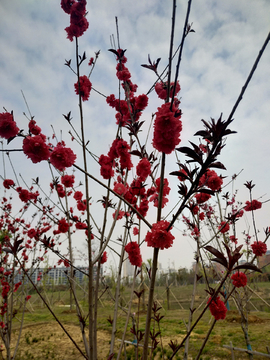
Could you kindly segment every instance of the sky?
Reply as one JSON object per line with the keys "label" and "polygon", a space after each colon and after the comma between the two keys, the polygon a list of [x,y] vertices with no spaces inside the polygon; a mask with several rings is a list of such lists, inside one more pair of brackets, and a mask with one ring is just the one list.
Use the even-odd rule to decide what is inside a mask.
{"label": "sky", "polygon": [[[15,119],[20,129],[26,129],[28,121],[23,113],[29,114],[22,92],[27,100],[28,107],[44,134],[51,136],[53,130],[58,138],[64,140],[78,151],[78,164],[83,163],[77,145],[70,142],[69,129],[62,115],[72,112],[74,126],[79,129],[78,102],[74,92],[75,75],[64,65],[66,60],[75,60],[75,43],[66,39],[65,27],[69,26],[69,16],[63,12],[58,1],[12,0],[0,2],[0,105],[9,111],[13,110]],[[201,120],[217,119],[222,112],[224,120],[228,117],[263,43],[269,31],[270,2],[266,0],[232,1],[205,0],[193,2],[189,21],[195,31],[186,38],[179,75],[183,129],[181,145],[188,145],[188,141],[198,141],[192,135],[202,128]],[[79,40],[81,54],[85,51],[88,59],[100,51],[96,66],[91,76],[93,87],[106,96],[118,93],[118,83],[115,74],[115,58],[110,52],[112,33],[116,40],[115,15],[118,19],[121,48],[127,49],[128,67],[132,75],[132,81],[138,85],[138,94],[146,93],[155,81],[154,73],[142,67],[147,61],[149,53],[152,60],[161,59],[158,69],[163,70],[167,64],[171,23],[172,1],[156,0],[143,1],[119,0],[88,1],[87,5],[89,29]],[[230,128],[238,133],[228,137],[220,159],[227,168],[225,183],[230,181],[232,175],[240,173],[235,184],[240,202],[248,201],[248,191],[242,185],[251,179],[256,185],[252,196],[265,202],[262,210],[258,210],[256,221],[259,230],[269,226],[269,207],[270,191],[269,187],[270,169],[268,164],[270,151],[269,133],[270,127],[270,46],[268,46],[252,80],[235,114]],[[84,103],[86,137],[90,142],[90,148],[97,156],[107,152],[116,132],[114,111],[106,105],[104,97],[92,91],[89,101]],[[194,257],[195,241],[182,235],[182,225],[180,221],[174,230],[175,240],[174,247],[160,252],[160,260],[163,268],[174,267],[190,267]],[[43,163],[34,165],[20,153],[10,153],[13,165],[27,183],[38,175],[47,187],[50,180],[48,169]],[[175,37],[174,46],[177,47],[181,39],[187,2],[177,0]],[[149,106],[141,119],[149,123],[152,115],[162,103],[152,92],[149,97]],[[169,178],[171,189],[170,201],[174,204],[178,198],[176,180]],[[167,158],[167,173],[177,169],[175,155]],[[16,139],[8,145],[4,143],[4,149],[21,148],[21,139]],[[96,205],[99,188],[91,182],[90,192]],[[152,249],[142,246],[143,261],[152,257]],[[7,178],[14,177],[10,164],[5,160]],[[110,251],[108,265],[116,265],[117,257]],[[89,162],[94,173],[98,176],[99,170],[97,164]],[[78,238],[76,248],[83,250],[83,239]],[[153,209],[149,213],[150,221],[155,222],[155,213]],[[246,218],[243,226],[248,228],[252,219]],[[89,70],[85,61],[81,69],[87,74]],[[172,209],[169,205],[163,212],[164,216]],[[97,218],[101,221],[101,215],[97,209]],[[0,196],[4,188],[0,187]]]}

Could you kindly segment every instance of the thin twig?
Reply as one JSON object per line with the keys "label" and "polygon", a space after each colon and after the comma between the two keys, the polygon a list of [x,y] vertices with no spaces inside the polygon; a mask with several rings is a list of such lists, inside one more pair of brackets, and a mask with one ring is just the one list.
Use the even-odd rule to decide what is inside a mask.
{"label": "thin twig", "polygon": [[260,60],[267,45],[270,40],[270,31],[258,55],[250,72],[246,81],[234,106],[228,118],[228,120],[231,120],[239,104],[242,99],[245,92],[252,77],[253,76],[256,69]]}

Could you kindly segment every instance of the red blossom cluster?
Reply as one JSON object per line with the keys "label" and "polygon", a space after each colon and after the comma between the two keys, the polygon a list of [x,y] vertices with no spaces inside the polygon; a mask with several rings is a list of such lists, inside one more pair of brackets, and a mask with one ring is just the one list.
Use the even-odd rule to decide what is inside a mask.
{"label": "red blossom cluster", "polygon": [[102,154],[99,159],[99,163],[101,167],[100,169],[100,173],[103,178],[106,179],[110,179],[114,174],[113,166],[114,162],[109,158],[111,157]]}
{"label": "red blossom cluster", "polygon": [[141,216],[145,217],[146,216],[149,209],[149,202],[147,198],[147,196],[143,196],[142,198],[141,196],[141,200],[139,206],[136,207]]}
{"label": "red blossom cluster", "polygon": [[36,121],[33,119],[31,119],[28,125],[29,129],[29,132],[34,135],[39,135],[41,133],[41,129],[40,127],[36,125]]}
{"label": "red blossom cluster", "polygon": [[212,218],[210,217],[214,214],[214,210],[213,207],[206,203],[204,203],[204,204],[200,206],[203,211],[204,209],[205,214],[208,218]]}
{"label": "red blossom cluster", "polygon": [[64,187],[60,184],[57,184],[56,186],[56,190],[58,195],[60,198],[64,198],[66,194]]}
{"label": "red blossom cluster", "polygon": [[83,193],[80,191],[75,191],[74,195],[73,196],[74,198],[77,202],[77,209],[82,212],[86,211],[87,205],[86,199],[82,199],[83,197]]}
{"label": "red blossom cluster", "polygon": [[73,187],[75,180],[75,176],[73,175],[65,175],[61,177],[61,183],[66,187]]}
{"label": "red blossom cluster", "polygon": [[58,233],[66,233],[68,230],[70,226],[70,224],[66,221],[67,220],[63,218],[59,220],[58,223]]}
{"label": "red blossom cluster", "polygon": [[168,228],[170,223],[166,220],[162,220],[152,225],[151,231],[148,231],[145,240],[147,244],[147,246],[152,247],[159,248],[162,250],[171,247],[173,244],[174,237],[169,230],[168,232],[167,229]]}
{"label": "red blossom cluster", "polygon": [[42,134],[37,135],[25,137],[23,141],[23,151],[25,155],[29,158],[30,158],[33,163],[38,163],[45,160],[48,160],[50,156],[50,149],[48,145],[46,143],[46,136]]}
{"label": "red blossom cluster", "polygon": [[[153,201],[155,207],[158,207],[158,201],[160,190],[160,178],[156,179],[156,187],[151,188],[150,190],[154,191],[153,195],[151,196],[149,200],[152,201]],[[165,197],[169,195],[171,188],[169,187],[169,183],[167,179],[165,177],[164,179],[163,185],[162,202],[162,208],[165,206],[168,201],[168,198]]]}
{"label": "red blossom cluster", "polygon": [[261,241],[256,241],[252,244],[251,245],[252,250],[254,254],[254,255],[258,256],[262,256],[266,253],[267,249],[267,245]]}
{"label": "red blossom cluster", "polygon": [[[135,207],[137,211],[142,217],[146,217],[149,207],[149,201],[153,202],[154,206],[158,207],[158,201],[160,189],[160,177],[156,181],[156,185],[151,187],[147,189],[144,182],[151,173],[151,164],[147,158],[142,158],[137,165],[136,170],[138,177],[132,180],[130,185],[127,183],[123,184],[123,178],[118,174],[117,180],[114,184],[114,191],[118,194],[124,197],[125,200]],[[162,203],[162,207],[164,207],[168,201],[167,196],[170,192],[170,188],[167,179],[164,179],[163,190]],[[113,151],[115,143],[115,141],[108,154],[107,158],[117,156],[117,153]],[[103,174],[110,173],[110,171],[113,171],[112,168],[107,168],[104,164],[101,169]],[[129,216],[128,214],[121,210],[120,209],[117,219],[121,219],[124,215]],[[104,160],[105,156],[103,155],[99,160]],[[116,212],[114,212],[113,217],[115,217]],[[137,217],[140,218],[140,217],[137,213]]]}
{"label": "red blossom cluster", "polygon": [[[168,85],[168,83],[161,82],[157,82],[155,86],[155,90],[159,98],[165,100],[167,99]],[[169,97],[172,98],[173,94],[174,81],[170,83],[170,88]],[[175,96],[179,93],[180,89],[180,87],[179,82],[177,82],[174,96]]]}
{"label": "red blossom cluster", "polygon": [[16,123],[13,118],[13,114],[6,112],[4,113],[0,113],[0,137],[7,139],[9,139],[16,136],[18,134],[19,130],[19,129],[16,124]]}
{"label": "red blossom cluster", "polygon": [[14,290],[12,291],[16,292],[22,284],[22,283],[20,280],[18,283],[14,284]]}
{"label": "red blossom cluster", "polygon": [[159,107],[157,113],[156,111],[156,116],[154,124],[153,145],[154,148],[161,152],[163,152],[166,154],[170,154],[180,142],[180,133],[182,129],[181,115],[181,111],[174,105],[171,107],[170,103],[166,103]]}
{"label": "red blossom cluster", "polygon": [[224,221],[222,221],[219,226],[218,229],[219,229],[221,233],[225,233],[229,231],[230,227],[228,222]]}
{"label": "red blossom cluster", "polygon": [[79,230],[87,230],[88,228],[87,224],[85,222],[77,221],[75,224],[76,229]]}
{"label": "red blossom cluster", "polygon": [[237,244],[238,240],[237,242],[238,239],[233,235],[232,235],[229,237],[232,242],[236,244]]}
{"label": "red blossom cluster", "polygon": [[117,125],[124,126],[127,124],[138,121],[141,115],[143,110],[147,107],[148,103],[148,99],[147,95],[143,94],[136,97],[136,96],[131,97],[132,93],[129,93],[129,100],[117,100],[113,94],[107,97],[106,102],[117,111],[115,116]]}
{"label": "red blossom cluster", "polygon": [[87,206],[86,199],[82,199],[84,200],[77,201],[77,209],[82,212],[84,212],[86,210]]}
{"label": "red blossom cluster", "polygon": [[[63,262],[63,264],[66,268],[70,267],[70,263],[68,259],[62,259],[58,260],[58,265],[61,265]],[[39,281],[42,279],[39,277],[36,279]]]}
{"label": "red blossom cluster", "polygon": [[4,188],[9,189],[10,189],[10,187],[15,185],[14,181],[11,179],[5,179],[3,182],[3,184]]}
{"label": "red blossom cluster", "polygon": [[68,14],[70,15],[70,26],[65,29],[67,33],[67,38],[72,42],[74,37],[78,38],[83,35],[83,34],[87,29],[89,25],[89,24],[85,16],[86,16],[86,0],[77,0],[79,1],[71,0],[61,0],[61,6],[64,11]]}
{"label": "red blossom cluster", "polygon": [[185,216],[183,214],[183,221],[188,227],[191,232],[191,236],[192,236],[196,239],[200,236],[200,232],[199,229],[195,223],[190,220]]}
{"label": "red blossom cluster", "polygon": [[86,75],[78,77],[80,78],[78,82],[74,84],[76,94],[81,96],[81,97],[83,101],[87,101],[89,98],[92,86],[92,84]]}
{"label": "red blossom cluster", "polygon": [[126,186],[122,183],[119,183],[115,182],[114,187],[114,189],[113,190],[118,194],[122,196],[124,196],[128,190]]}
{"label": "red blossom cluster", "polygon": [[73,196],[75,200],[80,201],[82,199],[83,195],[84,194],[80,191],[75,191],[75,192]]}
{"label": "red blossom cluster", "polygon": [[199,186],[205,186],[209,188],[214,191],[218,191],[221,190],[221,187],[223,183],[223,181],[221,177],[217,175],[217,174],[214,170],[210,170],[208,169],[205,174],[201,177],[199,182]]}
{"label": "red blossom cluster", "polygon": [[[126,217],[128,213],[124,212],[126,211],[120,210],[118,211],[117,220],[121,220],[126,214]],[[113,218],[115,218],[117,211],[117,209],[113,214]]]}
{"label": "red blossom cluster", "polygon": [[17,187],[16,190],[18,192],[20,200],[23,202],[27,203],[28,201],[33,200],[35,203],[37,200],[37,196],[38,198],[39,194],[37,191],[34,193],[25,189],[20,188],[22,187]]}
{"label": "red blossom cluster", "polygon": [[29,135],[24,138],[22,148],[25,155],[30,158],[33,163],[38,163],[42,161],[50,159],[51,164],[60,171],[64,171],[66,167],[72,166],[75,162],[76,156],[71,149],[66,147],[64,141],[60,142],[53,148],[46,143],[46,136],[40,132],[40,128],[35,125],[35,121],[31,120],[32,124],[30,127],[34,134],[38,135]]}
{"label": "red blossom cluster", "polygon": [[117,111],[115,116],[117,125],[124,126],[138,122],[143,110],[147,107],[148,103],[148,99],[147,95],[143,94],[135,97],[135,93],[137,90],[137,85],[132,83],[131,79],[131,75],[128,69],[124,64],[127,62],[127,58],[124,55],[124,51],[121,49],[117,49],[119,50],[113,52],[117,55],[117,59],[116,74],[118,79],[122,82],[122,86],[124,90],[125,94],[125,100],[116,99],[114,93],[107,97],[106,102]]}
{"label": "red blossom cluster", "polygon": [[8,282],[2,278],[1,281],[2,288],[2,292],[1,294],[3,299],[6,299],[8,296],[8,294],[10,290],[10,286]]}
{"label": "red blossom cluster", "polygon": [[119,62],[116,67],[117,72],[116,73],[117,78],[121,81],[126,81],[130,80],[131,76],[131,75],[128,69],[124,64],[125,63]]}
{"label": "red blossom cluster", "polygon": [[105,155],[101,155],[99,159],[99,164],[101,165],[100,172],[103,178],[106,179],[110,179],[114,174],[113,166],[114,167],[116,167],[117,163],[117,159],[119,158],[120,162],[120,168],[123,170],[128,169],[126,170],[130,170],[133,166],[130,153],[129,154],[130,147],[126,141],[122,139],[115,139],[109,151],[107,156]]}
{"label": "red blossom cluster", "polygon": [[199,194],[198,192],[195,196],[197,203],[197,204],[201,204],[207,201],[211,198],[211,195],[207,193],[201,192]]}
{"label": "red blossom cluster", "polygon": [[50,161],[53,166],[60,171],[64,171],[66,167],[70,167],[75,163],[76,157],[76,156],[72,150],[72,149],[66,147],[64,142],[63,141],[58,143],[56,147],[52,150],[50,157]]}
{"label": "red blossom cluster", "polygon": [[102,255],[100,263],[103,264],[107,262],[107,252],[105,251]]}
{"label": "red blossom cluster", "polygon": [[242,272],[237,271],[239,272],[234,273],[231,277],[232,282],[234,286],[238,288],[243,287],[245,287],[247,284],[247,279],[246,275]]}
{"label": "red blossom cluster", "polygon": [[28,237],[31,239],[36,237],[37,236],[37,232],[36,229],[32,228],[28,230],[27,233]]}
{"label": "red blossom cluster", "polygon": [[136,171],[137,175],[142,182],[145,182],[148,176],[151,175],[151,165],[148,159],[144,157],[144,158],[141,159],[136,167]]}
{"label": "red blossom cluster", "polygon": [[140,267],[142,266],[142,257],[140,252],[140,248],[137,242],[130,242],[125,246],[125,250],[128,254],[129,260],[131,264],[135,266]]}
{"label": "red blossom cluster", "polygon": [[262,207],[262,203],[256,200],[252,200],[252,202],[248,201],[245,202],[246,206],[244,208],[245,211],[250,211],[260,209]]}
{"label": "red blossom cluster", "polygon": [[204,212],[200,212],[199,214],[199,218],[202,222],[205,218],[205,213]]}
{"label": "red blossom cluster", "polygon": [[209,298],[208,303],[211,302],[209,306],[209,309],[212,315],[214,316],[215,320],[225,319],[227,311],[227,309],[224,303],[220,298],[221,297],[217,296],[211,301],[211,299],[213,298]]}

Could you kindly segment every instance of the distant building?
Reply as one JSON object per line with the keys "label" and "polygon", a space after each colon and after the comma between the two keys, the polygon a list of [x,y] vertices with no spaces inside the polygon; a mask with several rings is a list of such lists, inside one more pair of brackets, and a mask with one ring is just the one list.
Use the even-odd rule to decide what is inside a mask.
{"label": "distant building", "polygon": [[125,251],[125,259],[126,259],[123,263],[123,277],[128,277],[133,276],[134,272],[134,266],[132,265],[131,264],[128,258],[128,255]]}
{"label": "distant building", "polygon": [[[70,268],[62,267],[55,267],[51,268],[38,268],[27,271],[31,279],[35,285],[45,282],[46,285],[52,284],[53,285],[64,285],[68,284],[68,277],[67,277],[70,272]],[[81,283],[83,282],[83,278],[88,275],[88,269],[85,267],[78,267],[75,271],[74,277],[76,282]],[[22,271],[15,276],[15,283],[22,281],[23,277]],[[96,267],[94,267],[94,278],[96,274]],[[27,284],[28,280],[27,277],[25,277]]]}
{"label": "distant building", "polygon": [[270,264],[270,250],[268,250],[265,255],[261,256],[257,258],[258,266],[260,268],[261,268]]}

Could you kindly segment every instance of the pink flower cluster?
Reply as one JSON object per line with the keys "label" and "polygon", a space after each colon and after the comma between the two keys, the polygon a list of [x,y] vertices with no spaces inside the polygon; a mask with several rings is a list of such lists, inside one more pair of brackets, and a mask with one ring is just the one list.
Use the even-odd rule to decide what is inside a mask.
{"label": "pink flower cluster", "polygon": [[205,186],[209,188],[214,191],[218,191],[221,190],[221,187],[223,183],[223,181],[221,177],[217,175],[217,174],[214,170],[210,170],[208,169],[205,174],[201,177],[199,182],[199,186]]}
{"label": "pink flower cluster", "polygon": [[225,233],[229,231],[230,227],[228,222],[224,221],[222,221],[218,228],[219,229],[221,233]]}
{"label": "pink flower cluster", "polygon": [[[158,201],[160,190],[160,178],[156,179],[156,187],[153,187],[151,188],[154,193],[153,194],[150,198],[150,199],[148,200],[153,201],[155,207],[158,207]],[[169,195],[171,189],[169,186],[168,180],[165,177],[164,180],[163,186],[162,201],[162,205],[161,203],[162,208],[165,206],[168,201],[168,198],[165,197]]]}
{"label": "pink flower cluster", "polygon": [[10,187],[15,185],[14,181],[11,179],[5,179],[3,182],[3,184],[4,188],[9,189],[10,189]]}
{"label": "pink flower cluster", "polygon": [[46,143],[46,136],[42,134],[38,134],[40,135],[31,136],[27,136],[23,141],[23,151],[25,155],[29,158],[30,158],[33,163],[38,163],[45,160],[48,160],[50,156],[50,149],[48,145]]}
{"label": "pink flower cluster", "polygon": [[16,124],[16,123],[13,118],[13,114],[6,112],[4,113],[0,113],[0,137],[7,139],[14,137],[18,134],[19,130],[19,129]]}
{"label": "pink flower cluster", "polygon": [[113,94],[109,95],[106,100],[109,105],[114,108],[117,112],[115,116],[117,125],[124,126],[134,121],[138,121],[141,115],[143,110],[147,107],[148,103],[148,99],[147,95],[143,94],[135,97],[132,91],[129,95],[129,101],[116,99]]}
{"label": "pink flower cluster", "polygon": [[136,171],[137,175],[142,182],[145,182],[148,176],[151,175],[151,165],[148,159],[144,157],[145,158],[142,158],[136,167]]}
{"label": "pink flower cluster", "polygon": [[202,193],[197,193],[195,196],[197,203],[197,204],[201,204],[207,201],[211,198],[211,195],[210,194],[201,192]]}
{"label": "pink flower cluster", "polygon": [[267,245],[261,241],[256,241],[252,244],[251,245],[252,250],[254,254],[254,255],[258,256],[262,256],[266,253],[267,249]]}
{"label": "pink flower cluster", "polygon": [[169,230],[168,232],[167,229],[170,223],[166,220],[162,220],[152,225],[151,231],[148,231],[148,232],[145,239],[147,246],[152,247],[159,248],[162,250],[171,247],[173,244],[174,237]]}
{"label": "pink flower cluster", "polygon": [[66,233],[68,230],[70,226],[70,224],[66,221],[67,220],[63,218],[59,220],[58,223],[58,233]]}
{"label": "pink flower cluster", "polygon": [[35,203],[37,200],[37,196],[38,198],[39,194],[38,192],[32,193],[34,192],[29,191],[26,189],[22,189],[21,187],[17,187],[16,190],[18,192],[20,200],[23,202],[27,203],[28,201],[33,200]]}
{"label": "pink flower cluster", "polygon": [[166,154],[170,154],[180,142],[180,133],[182,129],[182,123],[180,119],[181,117],[181,113],[174,104],[171,110],[170,103],[166,103],[159,107],[155,119],[154,126],[153,145],[155,149]]}
{"label": "pink flower cluster", "polygon": [[[166,100],[167,96],[168,87],[168,83],[161,82],[157,82],[155,86],[155,90],[157,94],[160,99]],[[169,97],[172,98],[173,94],[174,81],[170,83],[170,88]],[[179,82],[177,82],[176,86],[175,95],[174,93],[175,97],[179,92],[180,91],[180,87]]]}
{"label": "pink flower cluster", "polygon": [[73,0],[61,0],[61,6],[64,11],[68,14],[70,15],[70,26],[65,29],[67,33],[67,38],[72,42],[74,37],[78,38],[83,35],[83,34],[88,28],[89,24],[85,16],[86,16],[86,0],[81,0],[77,1]]}
{"label": "pink flower cluster", "polygon": [[117,77],[120,81],[125,93],[125,100],[116,99],[114,93],[107,97],[106,102],[117,111],[115,116],[117,125],[121,126],[125,126],[131,124],[138,121],[141,115],[143,110],[147,107],[148,103],[148,99],[147,95],[143,94],[135,97],[135,93],[137,90],[137,85],[132,83],[131,79],[131,75],[128,69],[125,64],[127,62],[127,58],[124,56],[124,52],[121,48],[114,52],[117,56],[117,60],[116,73]]}
{"label": "pink flower cluster", "polygon": [[80,78],[78,82],[74,84],[76,94],[78,95],[80,94],[83,101],[87,101],[89,99],[90,93],[92,86],[92,84],[89,79],[86,75],[78,77]]}
{"label": "pink flower cluster", "polygon": [[[45,160],[50,160],[51,164],[60,171],[64,171],[66,167],[72,166],[75,162],[76,156],[71,149],[66,147],[64,141],[60,142],[53,148],[46,143],[46,136],[41,133],[41,129],[37,126],[35,121],[32,119],[29,123],[29,130],[30,134],[24,138],[22,148],[25,155],[34,163],[38,163]],[[0,136],[4,135],[0,131]]]}
{"label": "pink flower cluster", "polygon": [[57,144],[57,145],[52,151],[50,155],[50,159],[51,163],[54,167],[60,171],[64,171],[66,167],[70,167],[74,164],[76,159],[76,155],[74,153],[71,149],[66,147],[64,142],[62,141]]}
{"label": "pink flower cluster", "polygon": [[123,171],[125,169],[129,170],[134,166],[132,165],[130,152],[129,154],[130,147],[126,141],[122,139],[115,139],[109,151],[107,156],[105,155],[101,155],[99,159],[99,164],[101,165],[100,172],[103,178],[105,179],[109,179],[114,175],[114,171],[113,169],[116,165],[116,161],[119,157],[120,163],[120,167]]}
{"label": "pink flower cluster", "polygon": [[117,71],[116,75],[119,80],[122,81],[126,81],[130,80],[131,76],[131,75],[127,67],[121,62],[120,61],[117,65],[116,69]]}
{"label": "pink flower cluster", "polygon": [[103,264],[107,262],[107,257],[108,259],[107,254],[107,253],[105,250],[104,253],[102,255],[100,263]]}
{"label": "pink flower cluster", "polygon": [[73,175],[65,175],[61,177],[61,183],[66,187],[73,187],[75,180],[75,176]]}
{"label": "pink flower cluster", "polygon": [[125,246],[125,250],[128,254],[129,260],[132,265],[139,267],[141,267],[142,263],[142,259],[139,246],[137,242],[130,242]]}
{"label": "pink flower cluster", "polygon": [[[227,311],[227,309],[224,303],[220,298],[218,295],[217,297],[213,299],[209,306],[209,310],[216,320],[225,319]],[[208,301],[208,303],[211,301],[211,297]]]}
{"label": "pink flower cluster", "polygon": [[262,203],[256,200],[252,200],[252,202],[248,201],[246,201],[246,206],[244,208],[245,211],[250,211],[260,209],[262,207]]}
{"label": "pink flower cluster", "polygon": [[237,271],[239,272],[234,273],[231,277],[232,282],[234,286],[238,288],[243,287],[245,287],[247,284],[247,279],[246,275],[242,272]]}

